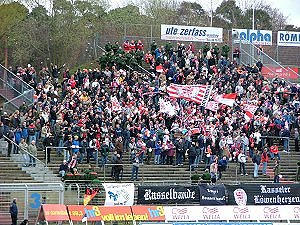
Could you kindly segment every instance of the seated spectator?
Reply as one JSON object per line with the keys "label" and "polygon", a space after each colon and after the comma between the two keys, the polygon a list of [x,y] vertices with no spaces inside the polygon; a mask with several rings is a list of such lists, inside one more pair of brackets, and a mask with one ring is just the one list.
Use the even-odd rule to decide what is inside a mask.
{"label": "seated spectator", "polygon": [[280,160],[280,156],[278,146],[274,144],[274,146],[273,144],[270,148],[270,156],[272,160],[276,158],[279,160]]}
{"label": "seated spectator", "polygon": [[63,161],[59,168],[59,175],[60,177],[64,177],[67,172],[69,168],[66,160],[63,160]]}

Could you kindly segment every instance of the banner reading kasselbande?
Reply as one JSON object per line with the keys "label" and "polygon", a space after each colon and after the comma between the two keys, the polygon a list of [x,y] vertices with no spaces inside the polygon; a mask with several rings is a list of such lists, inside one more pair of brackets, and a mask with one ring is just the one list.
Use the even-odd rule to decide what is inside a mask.
{"label": "banner reading kasselbande", "polygon": [[228,204],[233,205],[245,206],[246,205],[300,205],[300,184],[243,184],[241,185],[225,185],[228,192]]}
{"label": "banner reading kasselbande", "polygon": [[168,25],[162,24],[161,27],[161,39],[164,40],[171,40],[184,41],[205,42],[212,42],[221,43],[223,40],[223,28],[209,27],[186,26],[176,25]]}
{"label": "banner reading kasselbande", "polygon": [[197,186],[178,186],[172,185],[174,186],[139,186],[138,189],[138,198],[137,203],[140,204],[182,204],[199,203],[199,187]]}
{"label": "banner reading kasselbande", "polygon": [[132,206],[134,202],[134,184],[132,183],[104,183],[103,186],[105,190],[106,193],[105,204],[103,205],[108,206],[120,205],[127,206]]}
{"label": "banner reading kasselbande", "polygon": [[201,184],[199,185],[200,193],[200,205],[224,205],[226,204],[225,187],[223,184],[215,185],[205,184]]}

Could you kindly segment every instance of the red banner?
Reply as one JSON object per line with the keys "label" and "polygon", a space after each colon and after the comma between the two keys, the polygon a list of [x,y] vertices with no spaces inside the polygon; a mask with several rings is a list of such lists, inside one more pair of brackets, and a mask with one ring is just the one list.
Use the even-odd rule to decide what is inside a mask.
{"label": "red banner", "polygon": [[165,214],[163,206],[140,206],[136,205],[138,206],[132,206],[131,209],[132,207],[133,220],[140,221],[165,221]]}
{"label": "red banner", "polygon": [[263,67],[262,69],[262,73],[265,77],[269,78],[273,78],[277,76],[280,78],[285,79],[298,80],[299,76],[297,75],[298,73],[298,68],[284,67],[286,68],[276,67],[269,66],[267,67]]}
{"label": "red banner", "polygon": [[45,204],[41,206],[40,211],[38,216],[39,220],[45,220],[49,222],[50,221],[69,221],[69,216],[65,205],[59,204]]}
{"label": "red banner", "polygon": [[73,221],[81,221],[85,214],[87,218],[87,221],[131,221],[134,219],[133,218],[130,206],[114,206],[110,207],[102,206],[93,206],[73,205],[68,205],[67,207],[69,212],[70,218]]}

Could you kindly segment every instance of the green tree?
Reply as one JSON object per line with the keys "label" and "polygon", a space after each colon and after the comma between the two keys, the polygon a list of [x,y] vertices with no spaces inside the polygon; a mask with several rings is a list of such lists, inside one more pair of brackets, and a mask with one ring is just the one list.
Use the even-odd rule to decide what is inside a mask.
{"label": "green tree", "polygon": [[178,24],[191,25],[205,26],[208,25],[207,22],[208,15],[207,14],[200,4],[199,4],[195,2],[191,2],[183,1],[179,6],[177,10],[177,16],[178,14],[177,21]]}
{"label": "green tree", "polygon": [[215,12],[215,16],[217,19],[219,23],[218,25],[224,28],[230,29],[234,27],[234,28],[238,27],[243,16],[242,15],[242,11],[239,6],[236,5],[236,1],[234,0],[230,0],[226,1],[223,1],[217,8]]}

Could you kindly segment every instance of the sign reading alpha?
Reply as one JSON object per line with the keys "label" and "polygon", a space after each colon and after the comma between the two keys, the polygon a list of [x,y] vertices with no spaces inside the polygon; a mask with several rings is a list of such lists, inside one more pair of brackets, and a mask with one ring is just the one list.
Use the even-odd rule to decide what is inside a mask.
{"label": "sign reading alpha", "polygon": [[206,42],[215,42],[219,43],[223,41],[223,28],[207,27],[188,26],[174,25],[168,25],[162,24],[161,27],[161,39],[164,40],[172,40],[185,41]]}
{"label": "sign reading alpha", "polygon": [[272,31],[270,30],[261,30],[243,29],[232,29],[232,35],[235,43],[236,42],[243,41],[252,43],[258,45],[272,45]]}

